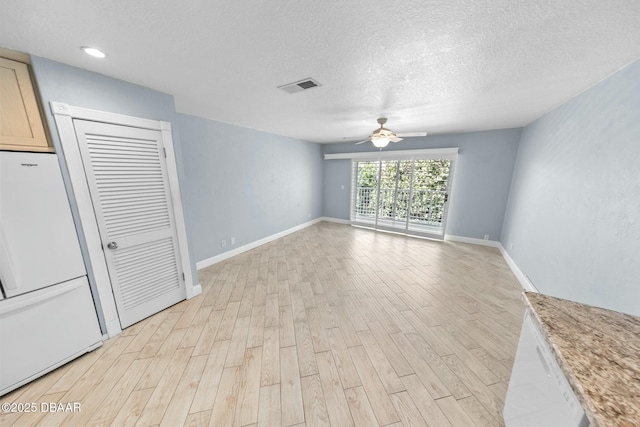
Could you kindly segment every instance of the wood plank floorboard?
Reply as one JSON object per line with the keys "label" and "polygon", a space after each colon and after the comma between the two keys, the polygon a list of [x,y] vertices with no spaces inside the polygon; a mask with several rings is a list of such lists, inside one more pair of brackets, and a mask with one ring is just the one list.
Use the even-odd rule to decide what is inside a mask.
{"label": "wood plank floorboard", "polygon": [[440,242],[322,222],[198,271],[204,294],[175,305],[132,326],[100,348],[1,398],[0,402],[35,403],[81,403],[81,413],[0,414],[0,426],[112,425],[243,426],[503,426],[501,414],[524,311],[520,286],[497,249],[455,242]]}

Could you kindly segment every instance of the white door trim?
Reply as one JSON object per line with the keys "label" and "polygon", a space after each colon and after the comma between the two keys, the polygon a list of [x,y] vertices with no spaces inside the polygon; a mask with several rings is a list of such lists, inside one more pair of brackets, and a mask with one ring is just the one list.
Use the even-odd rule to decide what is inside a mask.
{"label": "white door trim", "polygon": [[82,228],[84,233],[88,251],[89,261],[93,270],[103,315],[106,323],[107,333],[110,338],[121,332],[120,324],[103,250],[97,222],[94,211],[73,123],[73,119],[80,119],[161,131],[164,146],[166,150],[167,170],[168,174],[182,268],[185,276],[185,289],[187,300],[202,292],[200,285],[195,283],[190,263],[185,222],[182,206],[175,154],[170,123],[71,106],[63,103],[51,102],[51,107],[57,127],[78,208]]}

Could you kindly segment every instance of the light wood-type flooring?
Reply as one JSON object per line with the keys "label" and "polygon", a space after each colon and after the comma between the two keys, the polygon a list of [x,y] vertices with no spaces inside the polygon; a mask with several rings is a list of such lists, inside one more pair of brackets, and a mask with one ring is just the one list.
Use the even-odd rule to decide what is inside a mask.
{"label": "light wood-type flooring", "polygon": [[1,398],[0,402],[42,402],[81,403],[81,412],[0,414],[0,425],[221,426],[441,426],[503,426],[501,414],[524,310],[519,285],[497,249],[469,244],[431,241],[322,222],[199,271],[203,295],[175,305],[127,329],[100,348]]}

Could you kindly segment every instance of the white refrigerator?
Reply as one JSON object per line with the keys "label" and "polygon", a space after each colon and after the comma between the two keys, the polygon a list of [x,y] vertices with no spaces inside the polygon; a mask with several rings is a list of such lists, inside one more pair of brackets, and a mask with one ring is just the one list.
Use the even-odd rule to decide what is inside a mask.
{"label": "white refrigerator", "polygon": [[101,345],[102,337],[68,200],[56,154],[0,151],[0,396]]}

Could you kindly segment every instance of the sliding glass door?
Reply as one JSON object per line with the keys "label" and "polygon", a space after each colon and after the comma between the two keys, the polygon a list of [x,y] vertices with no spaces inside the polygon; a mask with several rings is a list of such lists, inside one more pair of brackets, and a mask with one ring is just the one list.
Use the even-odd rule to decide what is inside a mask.
{"label": "sliding glass door", "polygon": [[372,161],[353,161],[352,207],[351,220],[355,224],[381,229],[440,238],[444,236],[449,179],[452,166],[451,160],[443,159],[418,159],[402,160],[383,159]]}

